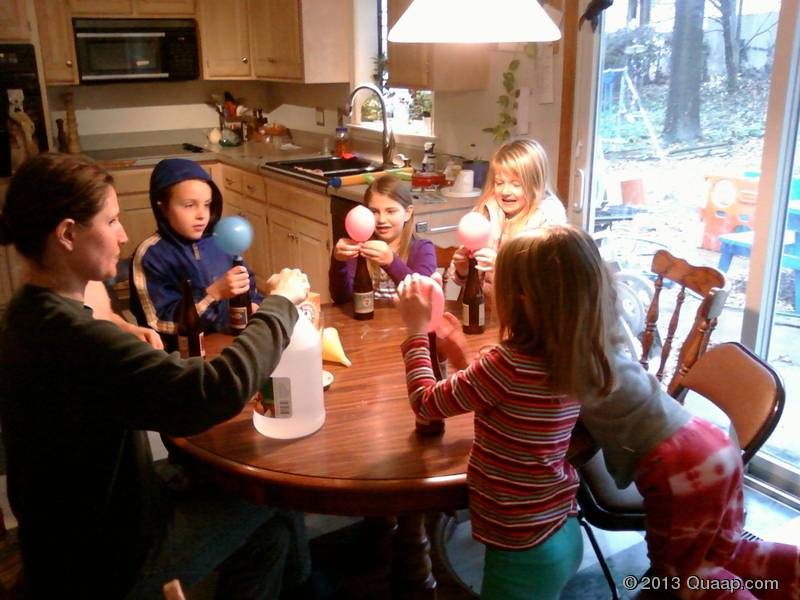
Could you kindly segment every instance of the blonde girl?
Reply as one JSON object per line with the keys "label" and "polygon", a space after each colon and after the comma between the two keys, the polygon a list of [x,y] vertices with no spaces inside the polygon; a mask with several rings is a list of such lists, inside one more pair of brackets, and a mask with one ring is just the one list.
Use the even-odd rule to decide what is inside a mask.
{"label": "blonde girl", "polygon": [[500,247],[494,284],[501,343],[438,384],[432,374],[426,330],[430,316],[430,297],[413,276],[400,285],[398,307],[410,337],[402,344],[410,402],[415,412],[423,418],[443,418],[473,410],[475,435],[468,468],[469,498],[473,537],[486,546],[482,599],[557,599],[566,582],[576,573],[582,558],[582,542],[576,515],[577,474],[565,457],[580,408],[578,399],[589,393],[608,394],[614,383],[607,350],[615,318],[611,281],[598,257],[596,245],[586,233],[568,226],[554,226],[521,233]]}
{"label": "blonde girl", "polygon": [[344,303],[351,299],[357,257],[362,254],[367,260],[377,298],[389,298],[394,295],[397,284],[406,276],[412,273],[430,275],[436,270],[435,246],[429,240],[419,239],[413,235],[413,199],[409,186],[397,177],[387,175],[375,180],[365,192],[364,203],[372,212],[375,217],[375,231],[373,239],[360,243],[346,237],[338,240],[332,255],[329,276],[331,297],[335,303]]}
{"label": "blonde girl", "polygon": [[491,237],[487,246],[472,253],[462,246],[454,254],[451,272],[456,283],[463,284],[467,275],[468,261],[471,256],[477,260],[479,269],[487,273],[486,284],[491,286],[491,277],[497,252],[503,243],[523,231],[552,224],[566,224],[566,214],[563,205],[551,188],[549,182],[549,167],[547,155],[540,143],[531,139],[518,139],[505,144],[498,149],[491,160],[483,192],[474,210],[483,214],[488,218],[491,226]]}

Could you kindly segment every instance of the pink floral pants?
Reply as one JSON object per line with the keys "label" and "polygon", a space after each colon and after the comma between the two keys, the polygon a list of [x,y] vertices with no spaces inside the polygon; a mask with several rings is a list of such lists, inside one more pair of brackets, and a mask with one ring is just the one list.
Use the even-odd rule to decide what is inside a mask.
{"label": "pink floral pants", "polygon": [[637,468],[636,485],[644,498],[646,513],[646,538],[651,564],[658,573],[667,576],[668,588],[685,600],[738,599],[759,598],[781,600],[800,600],[800,553],[797,546],[742,539],[743,517],[743,468],[739,452],[721,429],[699,418],[693,419],[641,460]]}

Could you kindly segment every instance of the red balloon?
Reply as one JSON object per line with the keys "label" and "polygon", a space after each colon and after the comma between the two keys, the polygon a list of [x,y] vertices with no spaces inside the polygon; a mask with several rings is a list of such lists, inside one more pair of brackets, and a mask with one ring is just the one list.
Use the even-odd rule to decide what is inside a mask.
{"label": "red balloon", "polygon": [[345,221],[345,228],[350,238],[357,242],[363,242],[368,240],[373,234],[375,227],[375,219],[371,211],[363,205],[358,205],[351,209],[346,216]]}
{"label": "red balloon", "polygon": [[488,219],[480,213],[474,212],[469,212],[461,218],[458,225],[457,236],[462,245],[469,250],[474,251],[487,246],[489,242],[491,234],[491,228]]}

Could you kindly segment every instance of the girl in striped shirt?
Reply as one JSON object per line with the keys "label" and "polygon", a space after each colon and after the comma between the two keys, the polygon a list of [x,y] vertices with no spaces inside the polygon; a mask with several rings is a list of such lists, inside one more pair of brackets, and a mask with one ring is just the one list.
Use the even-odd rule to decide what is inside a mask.
{"label": "girl in striped shirt", "polygon": [[577,572],[582,556],[582,542],[576,515],[575,493],[578,483],[576,472],[566,459],[570,437],[581,407],[577,400],[589,391],[601,395],[611,390],[612,378],[606,350],[609,327],[614,314],[610,280],[600,261],[595,244],[586,233],[568,226],[554,226],[520,234],[503,245],[497,258],[494,287],[501,342],[464,369],[437,383],[432,373],[426,333],[430,316],[430,299],[418,276],[407,277],[398,290],[398,307],[410,337],[402,344],[411,407],[423,418],[436,419],[474,410],[475,437],[468,467],[469,498],[473,537],[486,545],[482,599],[557,599],[563,586]]}

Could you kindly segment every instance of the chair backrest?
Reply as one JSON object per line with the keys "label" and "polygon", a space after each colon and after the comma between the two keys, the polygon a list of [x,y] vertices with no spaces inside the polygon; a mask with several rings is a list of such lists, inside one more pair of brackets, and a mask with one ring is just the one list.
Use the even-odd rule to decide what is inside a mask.
{"label": "chair backrest", "polygon": [[690,390],[699,394],[720,408],[729,418],[742,452],[742,457],[745,464],[756,453],[775,428],[782,413],[785,400],[785,391],[779,375],[764,361],[737,342],[728,342],[717,345],[702,355],[681,380],[678,389],[679,393]]}
{"label": "chair backrest", "polygon": [[162,590],[165,600],[186,600],[179,580],[173,579],[162,586]]}
{"label": "chair backrest", "polygon": [[3,514],[0,509],[0,599],[14,600],[22,598],[23,568],[21,554],[16,538],[16,530],[7,531],[5,525]]}
{"label": "chair backrest", "polygon": [[443,289],[445,289],[448,281],[448,269],[452,259],[453,255],[458,248],[453,246],[447,247],[434,246],[436,255],[437,268],[442,268]]}
{"label": "chair backrest", "polygon": [[686,295],[687,288],[701,297],[702,301],[695,315],[695,320],[679,352],[674,372],[667,387],[667,392],[676,397],[676,390],[680,381],[696,361],[706,350],[710,336],[714,329],[727,297],[724,274],[711,267],[700,267],[692,265],[686,261],[675,257],[666,250],[658,250],[653,258],[651,268],[656,277],[653,297],[647,312],[645,329],[642,338],[642,353],[639,361],[645,369],[649,369],[649,356],[655,340],[660,312],[659,304],[665,279],[671,280],[681,286],[663,339],[658,368],[655,375],[659,381],[663,379],[674,341]]}

